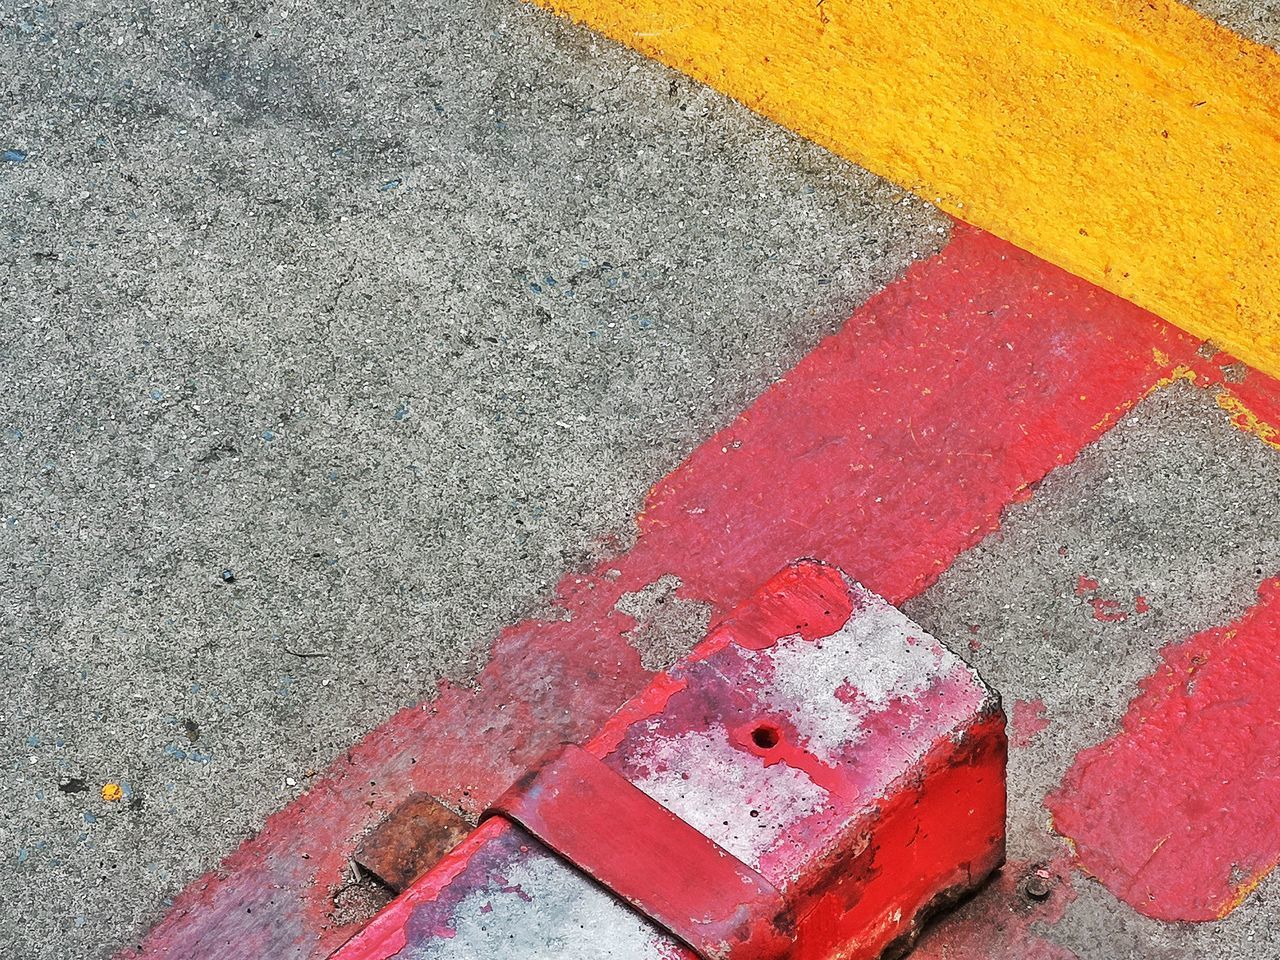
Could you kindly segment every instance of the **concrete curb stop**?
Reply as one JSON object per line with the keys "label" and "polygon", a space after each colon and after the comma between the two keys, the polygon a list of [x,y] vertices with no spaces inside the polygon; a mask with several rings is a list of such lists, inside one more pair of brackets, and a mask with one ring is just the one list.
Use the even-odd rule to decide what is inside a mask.
{"label": "concrete curb stop", "polygon": [[[1006,737],[1001,701],[973,670],[888,603],[827,565],[805,560],[788,566],[717,627],[689,655],[620,710],[582,750],[568,750],[514,787],[489,818],[334,955],[334,960],[380,960],[391,957],[614,957],[629,960],[755,960],[776,954],[782,936],[786,955],[799,960],[836,956],[869,960],[909,946],[927,915],[977,888],[1004,860]],[[735,906],[727,890],[699,891],[690,876],[738,876],[743,892]],[[772,911],[771,891],[780,894],[781,912]],[[708,843],[689,842],[688,830],[696,830]],[[673,916],[670,906],[684,902],[684,916]],[[510,817],[530,824],[546,844]]]}

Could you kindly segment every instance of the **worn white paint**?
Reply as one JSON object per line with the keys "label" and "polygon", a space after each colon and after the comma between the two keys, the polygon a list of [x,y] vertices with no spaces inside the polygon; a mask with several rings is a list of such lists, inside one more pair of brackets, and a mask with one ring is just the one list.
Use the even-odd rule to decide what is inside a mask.
{"label": "worn white paint", "polygon": [[828,793],[801,771],[785,765],[766,766],[762,759],[733,746],[723,726],[714,726],[708,730],[689,732],[670,738],[654,738],[629,756],[653,771],[635,785],[745,863],[758,869],[762,855],[773,847],[785,829],[822,809],[828,800]]}
{"label": "worn white paint", "polygon": [[[754,655],[755,677],[763,686],[759,698],[791,722],[807,751],[826,764],[837,763],[848,749],[864,740],[867,718],[896,701],[913,701],[945,676],[970,670],[961,660],[885,600],[857,586],[863,604],[840,630],[821,640],[807,641],[797,635],[780,640],[775,646]],[[916,719],[935,727],[967,722],[982,694],[982,685],[974,676],[971,697],[950,706],[949,715],[921,715]],[[911,738],[921,748],[928,747],[929,738]]]}
{"label": "worn white paint", "polygon": [[564,862],[532,848],[514,858],[501,877],[507,882],[472,891],[459,903],[451,924],[456,933],[452,938],[433,938],[410,952],[402,951],[397,960],[669,960],[680,955],[678,944],[609,893]]}

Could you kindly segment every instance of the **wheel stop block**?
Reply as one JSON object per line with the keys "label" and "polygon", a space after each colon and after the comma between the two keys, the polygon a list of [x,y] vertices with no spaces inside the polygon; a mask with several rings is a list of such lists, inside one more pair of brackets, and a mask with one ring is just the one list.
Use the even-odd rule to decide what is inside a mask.
{"label": "wheel stop block", "polygon": [[927,916],[976,889],[1004,860],[1006,726],[999,698],[972,669],[887,602],[824,564],[803,560],[787,567],[714,629],[691,653],[626,705],[586,744],[561,748],[512,786],[464,841],[409,886],[335,955],[333,960],[381,960],[385,958],[615,960],[869,960],[907,950]]}

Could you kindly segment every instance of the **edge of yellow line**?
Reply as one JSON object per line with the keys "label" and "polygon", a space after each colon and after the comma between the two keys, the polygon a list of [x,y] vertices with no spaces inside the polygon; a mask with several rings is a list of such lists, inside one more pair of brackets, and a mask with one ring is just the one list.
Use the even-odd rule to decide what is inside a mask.
{"label": "edge of yellow line", "polygon": [[1171,0],[981,0],[946,5],[912,0],[535,0],[721,90],[750,108],[913,192],[959,218],[990,231],[1203,337],[1267,373],[1280,376],[1280,55],[1230,32]]}

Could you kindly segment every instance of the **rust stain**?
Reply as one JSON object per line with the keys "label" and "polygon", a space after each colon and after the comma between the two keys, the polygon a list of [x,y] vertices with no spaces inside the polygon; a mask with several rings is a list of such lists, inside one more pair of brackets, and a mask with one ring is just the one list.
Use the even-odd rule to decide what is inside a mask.
{"label": "rust stain", "polygon": [[372,874],[398,894],[439,861],[470,832],[472,825],[465,819],[441,804],[429,794],[418,793],[412,795],[398,806],[365,839],[356,851],[354,859],[361,868]]}

